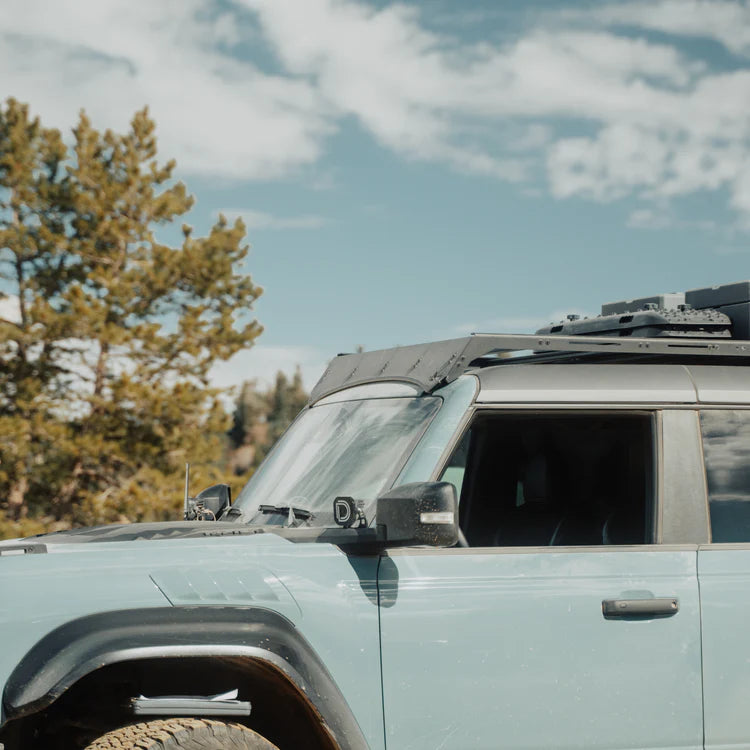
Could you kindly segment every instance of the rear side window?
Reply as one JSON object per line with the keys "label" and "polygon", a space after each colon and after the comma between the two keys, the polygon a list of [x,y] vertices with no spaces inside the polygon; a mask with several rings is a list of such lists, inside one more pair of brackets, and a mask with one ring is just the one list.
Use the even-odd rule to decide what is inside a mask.
{"label": "rear side window", "polygon": [[750,542],[750,410],[706,410],[701,412],[701,424],[712,535],[712,542]]}

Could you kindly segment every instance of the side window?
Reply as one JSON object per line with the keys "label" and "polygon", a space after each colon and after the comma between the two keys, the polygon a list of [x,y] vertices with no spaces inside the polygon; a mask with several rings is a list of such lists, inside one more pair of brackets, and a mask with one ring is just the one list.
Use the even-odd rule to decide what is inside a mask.
{"label": "side window", "polygon": [[440,481],[448,482],[454,485],[458,499],[461,497],[468,453],[468,450],[471,438],[471,431],[469,429],[462,439],[443,470]]}
{"label": "side window", "polygon": [[712,535],[712,542],[750,542],[750,410],[703,410],[700,416],[704,453]]}
{"label": "side window", "polygon": [[446,466],[442,479],[455,483],[460,493],[460,523],[470,546],[546,546],[636,544],[649,543],[653,537],[653,420],[650,414],[639,413],[595,414],[487,414],[479,415]]}

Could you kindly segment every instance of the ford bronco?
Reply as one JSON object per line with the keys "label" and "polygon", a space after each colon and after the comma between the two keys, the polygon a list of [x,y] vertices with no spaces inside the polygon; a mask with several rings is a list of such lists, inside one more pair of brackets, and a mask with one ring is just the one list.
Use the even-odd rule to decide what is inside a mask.
{"label": "ford bronco", "polygon": [[750,736],[750,281],[605,305],[600,316],[568,320],[531,335],[480,334],[438,343],[337,356],[319,381],[307,405],[232,505],[220,486],[188,503],[188,520],[79,529],[0,543],[0,745],[6,750],[326,749],[391,750],[749,748]]}

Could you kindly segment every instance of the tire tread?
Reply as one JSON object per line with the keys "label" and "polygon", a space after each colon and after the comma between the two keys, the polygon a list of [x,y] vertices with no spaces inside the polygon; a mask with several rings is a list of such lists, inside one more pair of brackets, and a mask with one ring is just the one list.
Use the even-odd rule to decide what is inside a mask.
{"label": "tire tread", "polygon": [[87,746],[84,750],[279,750],[274,745],[250,729],[240,724],[223,722],[210,719],[186,718],[169,718],[128,725],[111,731],[100,737]]}

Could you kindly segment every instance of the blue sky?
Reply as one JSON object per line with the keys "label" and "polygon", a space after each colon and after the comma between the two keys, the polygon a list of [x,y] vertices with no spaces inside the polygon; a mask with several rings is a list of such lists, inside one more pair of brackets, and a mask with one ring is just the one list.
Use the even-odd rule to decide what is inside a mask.
{"label": "blue sky", "polygon": [[147,103],[157,122],[162,157],[172,157],[198,203],[188,220],[203,234],[220,212],[246,219],[252,250],[246,268],[266,291],[255,309],[265,331],[255,348],[216,369],[217,382],[227,385],[300,365],[310,386],[330,355],[361,345],[369,349],[490,330],[529,331],[568,312],[597,313],[601,302],[750,278],[750,6],[729,0],[631,0],[585,3],[496,0],[430,0],[396,3],[380,0],[169,0],[135,3],[129,0],[5,0],[0,9],[0,94],[28,101],[46,123],[68,131],[83,107],[97,126],[124,129],[133,112]]}

